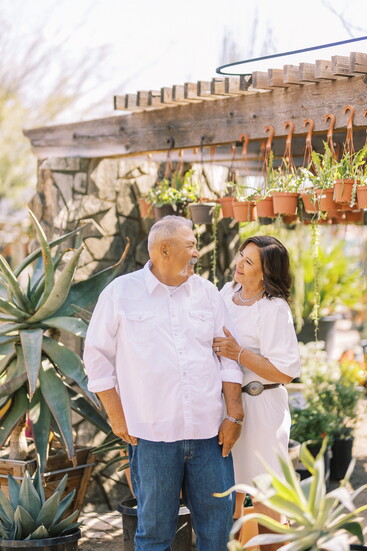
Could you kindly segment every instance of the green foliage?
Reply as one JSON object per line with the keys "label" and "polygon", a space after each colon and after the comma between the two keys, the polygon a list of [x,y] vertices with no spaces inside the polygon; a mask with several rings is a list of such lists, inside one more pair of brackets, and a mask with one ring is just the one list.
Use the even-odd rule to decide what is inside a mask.
{"label": "green foliage", "polygon": [[[219,497],[227,495],[234,490],[249,494],[274,511],[290,519],[290,525],[283,524],[263,514],[249,514],[236,521],[231,531],[231,540],[228,545],[229,551],[238,551],[252,546],[276,543],[280,544],[279,551],[309,551],[330,550],[349,551],[348,533],[356,536],[363,544],[364,540],[361,524],[354,519],[363,511],[367,509],[367,504],[356,509],[353,501],[367,486],[367,484],[350,493],[346,488],[354,466],[353,461],[339,487],[327,494],[324,467],[324,454],[328,443],[325,438],[316,459],[310,453],[305,443],[301,446],[300,459],[310,472],[312,476],[300,482],[289,458],[279,456],[282,475],[276,474],[270,467],[266,467],[267,473],[256,477],[253,482],[253,486],[242,484],[236,485],[223,494],[215,494]],[[254,520],[274,533],[257,535],[243,546],[233,538],[243,524]]]}
{"label": "green foliage", "polygon": [[81,523],[76,522],[79,513],[78,509],[65,518],[65,514],[70,505],[75,494],[75,489],[63,498],[62,497],[65,490],[68,476],[65,475],[52,494],[46,501],[39,469],[32,480],[27,470],[20,486],[13,476],[8,475],[9,500],[0,489],[0,538],[7,540],[31,540],[49,538],[65,535],[75,530]]}
{"label": "green foliage", "polygon": [[172,206],[176,211],[179,205],[184,205],[190,202],[196,202],[200,195],[198,183],[193,179],[193,170],[189,170],[183,175],[178,172],[173,173],[170,179],[165,178],[155,184],[155,186],[150,189],[147,195],[146,200],[153,206],[161,207],[167,204]]}
{"label": "green foliage", "polygon": [[366,160],[367,156],[367,144],[362,149],[354,153],[351,153],[347,150],[345,150],[341,158],[338,162],[333,163],[333,179],[358,179],[362,178]]}
{"label": "green foliage", "polygon": [[322,408],[315,408],[313,402],[307,409],[292,409],[292,424],[290,437],[299,442],[303,442],[311,440],[316,444],[321,443],[322,439],[327,435],[330,436],[333,432],[334,422],[335,420],[333,414],[326,411]]}
{"label": "green foliage", "polygon": [[[87,280],[73,284],[73,278],[83,246],[74,251],[56,278],[55,273],[65,252],[59,249],[59,245],[72,235],[68,234],[49,243],[38,221],[31,213],[41,247],[27,257],[14,272],[0,255],[0,285],[6,298],[0,298],[0,341],[0,398],[11,398],[11,406],[4,416],[0,429],[0,445],[1,447],[27,412],[31,421],[39,464],[42,472],[46,466],[50,431],[58,433],[70,459],[74,458],[71,418],[72,410],[85,417],[100,429],[109,432],[109,426],[98,411],[99,403],[95,395],[87,389],[87,379],[83,363],[79,355],[49,336],[63,329],[79,337],[85,337],[87,325],[78,312],[95,303],[100,292],[119,272],[128,249],[117,264],[92,276]],[[25,270],[29,271],[33,263],[33,273],[28,275],[27,289],[23,288],[21,281]]]}
{"label": "green foliage", "polygon": [[323,154],[313,151],[311,155],[312,163],[312,173],[310,170],[309,175],[310,179],[315,189],[328,189],[333,187],[334,177],[334,165],[333,160],[332,153],[327,143],[324,141],[324,152]]}

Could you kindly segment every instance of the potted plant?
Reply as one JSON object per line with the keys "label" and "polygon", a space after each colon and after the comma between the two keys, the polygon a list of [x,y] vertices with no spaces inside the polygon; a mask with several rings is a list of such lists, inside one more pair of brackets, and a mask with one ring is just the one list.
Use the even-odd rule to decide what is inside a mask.
{"label": "potted plant", "polygon": [[254,197],[256,201],[256,206],[257,214],[258,218],[277,218],[274,209],[272,195],[273,189],[276,184],[276,179],[273,166],[273,160],[274,156],[271,150],[267,164],[267,169],[264,181],[264,188]]}
{"label": "potted plant", "polygon": [[298,191],[301,181],[295,168],[288,166],[287,162],[284,159],[282,165],[274,171],[274,185],[272,194],[274,211],[275,214],[290,215],[297,215],[297,207],[299,194]]}
{"label": "potted plant", "polygon": [[75,510],[67,516],[67,512],[74,497],[75,489],[64,497],[67,481],[67,474],[63,477],[50,497],[46,499],[39,469],[32,480],[27,471],[20,485],[13,476],[8,474],[9,500],[0,489],[0,551],[28,549],[34,551],[40,548],[52,551],[74,551],[78,545],[78,540],[81,536],[79,528],[81,523],[77,522],[79,511]]}
{"label": "potted plant", "polygon": [[237,222],[250,222],[256,220],[256,204],[255,197],[257,196],[258,190],[245,184],[236,187],[236,197],[233,203],[233,207],[234,217]]}
{"label": "potted plant", "polygon": [[[72,283],[83,245],[74,250],[59,248],[64,241],[79,233],[80,229],[48,242],[41,226],[34,215],[30,213],[41,247],[32,253],[13,271],[4,258],[0,256],[1,289],[6,291],[6,298],[0,298],[0,407],[9,406],[3,415],[0,430],[0,447],[10,440],[6,458],[3,453],[0,460],[2,469],[15,470],[21,478],[26,470],[35,471],[37,461],[29,456],[28,442],[25,437],[26,421],[29,420],[38,464],[41,472],[53,470],[61,472],[76,467],[76,473],[80,473],[79,484],[82,494],[86,489],[85,472],[91,473],[92,468],[89,450],[79,452],[74,446],[71,419],[71,410],[88,420],[105,433],[111,429],[98,409],[99,403],[95,395],[88,390],[86,373],[80,356],[59,341],[60,329],[80,337],[84,337],[87,325],[83,318],[87,307],[95,303],[100,292],[120,271],[127,249],[117,264],[93,275],[88,280]],[[49,457],[50,443],[54,436],[67,455],[58,453]],[[71,254],[57,278],[55,274],[67,253]],[[28,281],[24,290],[22,283],[28,271]]]}
{"label": "potted plant", "polygon": [[357,188],[363,173],[363,168],[365,164],[367,155],[367,144],[362,149],[354,153],[347,150],[345,150],[340,160],[333,165],[334,189],[334,200],[338,203],[352,207],[354,206],[356,199]]}
{"label": "potted plant", "polygon": [[[311,473],[311,477],[302,481],[298,480],[297,475],[291,462],[285,458],[279,457],[283,476],[278,475],[268,467],[266,473],[255,478],[252,486],[241,484],[231,488],[223,494],[215,494],[220,497],[236,490],[249,493],[266,506],[289,519],[289,524],[283,524],[265,515],[256,513],[245,516],[235,522],[231,532],[231,539],[227,546],[230,551],[240,551],[255,545],[280,544],[279,550],[307,551],[329,550],[348,551],[354,549],[367,549],[364,545],[349,545],[348,533],[357,537],[362,544],[364,543],[362,528],[356,517],[363,511],[367,509],[367,505],[355,508],[353,501],[367,486],[367,484],[352,492],[348,492],[347,485],[353,470],[354,463],[351,464],[345,477],[339,487],[327,493],[324,475],[324,455],[327,444],[325,439],[318,455],[314,458],[304,443],[301,447],[300,455],[302,461]],[[233,538],[242,525],[254,520],[272,532],[256,536],[247,542],[244,547]]]}
{"label": "potted plant", "polygon": [[363,175],[360,180],[356,193],[357,193],[357,205],[359,209],[366,209],[367,207],[367,172],[365,168]]}
{"label": "potted plant", "polygon": [[312,164],[311,165],[312,170],[310,170],[308,175],[313,187],[311,200],[314,204],[317,210],[330,213],[328,215],[335,213],[339,207],[333,198],[333,156],[328,144],[324,141],[324,153],[318,153],[315,151],[312,152],[311,157]]}
{"label": "potted plant", "polygon": [[226,182],[225,187],[225,195],[221,197],[217,200],[221,206],[222,214],[223,218],[233,218],[234,216],[233,207],[233,203],[235,191],[235,184],[233,180]]}
{"label": "potted plant", "polygon": [[187,205],[196,201],[198,197],[198,186],[193,177],[193,171],[189,170],[183,174],[179,171],[174,172],[170,179],[166,178],[157,182],[149,191],[146,197],[146,201],[152,206],[156,220],[158,220],[167,215],[177,214],[184,215]]}

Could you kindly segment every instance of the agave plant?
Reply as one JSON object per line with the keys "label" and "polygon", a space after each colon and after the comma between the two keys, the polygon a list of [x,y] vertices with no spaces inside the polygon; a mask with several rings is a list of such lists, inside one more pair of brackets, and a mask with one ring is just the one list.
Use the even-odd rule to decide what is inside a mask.
{"label": "agave plant", "polygon": [[65,475],[52,494],[46,501],[39,469],[32,480],[27,470],[20,485],[12,476],[8,475],[9,500],[0,489],[0,538],[7,540],[31,540],[49,538],[65,535],[77,529],[81,523],[76,521],[79,511],[75,511],[65,518],[65,514],[73,500],[75,489],[63,498],[68,476]]}
{"label": "agave plant", "polygon": [[[280,476],[266,466],[268,473],[254,478],[254,486],[239,484],[222,494],[214,494],[219,497],[227,495],[233,490],[248,493],[266,506],[289,519],[290,525],[282,524],[263,514],[249,514],[236,521],[231,532],[231,540],[228,544],[229,551],[239,551],[255,545],[264,545],[274,543],[283,544],[278,551],[317,551],[321,550],[334,551],[350,551],[347,532],[357,537],[362,544],[364,540],[361,524],[354,519],[363,511],[367,509],[367,505],[355,508],[353,499],[366,488],[366,484],[350,494],[346,487],[354,467],[354,460],[350,465],[344,479],[338,488],[326,494],[324,463],[324,455],[327,445],[327,439],[325,438],[318,455],[314,458],[309,451],[306,442],[302,444],[300,452],[301,460],[312,476],[300,482],[290,459],[279,456],[283,476]],[[255,536],[243,546],[234,538],[242,524],[254,520],[274,533]]]}
{"label": "agave plant", "polygon": [[[45,469],[49,448],[50,432],[56,435],[64,447],[70,459],[74,462],[75,458],[72,431],[71,414],[72,410],[85,417],[106,433],[111,429],[98,411],[99,405],[97,397],[88,390],[86,373],[80,356],[53,338],[51,334],[63,330],[81,337],[85,336],[87,324],[82,318],[86,308],[95,303],[100,292],[119,272],[127,251],[127,247],[118,263],[78,283],[72,283],[83,245],[78,246],[57,277],[56,273],[68,249],[62,251],[59,245],[76,233],[81,243],[81,228],[48,242],[41,226],[34,215],[30,213],[41,247],[29,255],[14,272],[0,254],[0,411],[5,405],[0,425],[0,447],[12,435],[16,445],[17,433],[28,415],[31,423],[36,450],[41,471]],[[33,271],[24,290],[20,281],[33,263]],[[12,459],[20,459],[13,454]]]}

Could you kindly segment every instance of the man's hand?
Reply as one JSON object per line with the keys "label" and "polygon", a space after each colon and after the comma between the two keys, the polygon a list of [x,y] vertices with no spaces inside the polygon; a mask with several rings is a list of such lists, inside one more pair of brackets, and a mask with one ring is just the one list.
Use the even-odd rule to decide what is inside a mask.
{"label": "man's hand", "polygon": [[132,445],[137,445],[139,440],[135,437],[129,434],[121,401],[119,396],[115,388],[114,388],[98,392],[98,395],[105,409],[109,419],[113,433],[117,436],[121,438],[126,442]]}
{"label": "man's hand", "polygon": [[218,442],[222,447],[222,456],[226,458],[229,454],[233,446],[239,437],[241,432],[242,426],[227,419],[224,419],[221,424],[218,434]]}

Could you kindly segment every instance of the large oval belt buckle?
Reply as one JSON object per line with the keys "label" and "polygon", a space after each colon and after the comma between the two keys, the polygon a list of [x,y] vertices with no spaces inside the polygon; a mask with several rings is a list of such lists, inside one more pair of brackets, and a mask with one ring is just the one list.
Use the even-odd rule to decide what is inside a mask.
{"label": "large oval belt buckle", "polygon": [[248,393],[253,396],[256,396],[262,393],[264,389],[264,385],[259,381],[252,381],[246,385]]}

